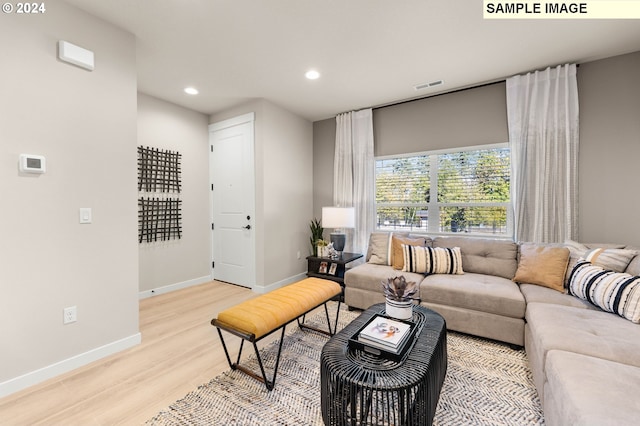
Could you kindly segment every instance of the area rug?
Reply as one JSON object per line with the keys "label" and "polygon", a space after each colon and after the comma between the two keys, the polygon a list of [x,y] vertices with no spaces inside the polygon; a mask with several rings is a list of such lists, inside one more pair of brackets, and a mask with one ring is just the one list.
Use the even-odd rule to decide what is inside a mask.
{"label": "area rug", "polygon": [[[320,352],[328,337],[318,333],[299,330],[295,323],[287,327],[291,330],[284,339],[282,354],[274,391],[268,392],[263,384],[239,371],[227,371],[191,392],[145,423],[149,425],[323,425],[320,408],[320,376],[319,372]],[[516,350],[504,344],[454,332],[448,332],[448,368],[433,425],[544,425],[540,401],[534,386],[524,350]],[[269,378],[278,348],[274,343],[262,349]],[[341,308],[339,326],[340,330],[360,313]],[[325,324],[324,313],[306,319],[310,323]],[[255,357],[251,356],[243,363],[259,371]],[[337,308],[333,304],[332,313]]]}

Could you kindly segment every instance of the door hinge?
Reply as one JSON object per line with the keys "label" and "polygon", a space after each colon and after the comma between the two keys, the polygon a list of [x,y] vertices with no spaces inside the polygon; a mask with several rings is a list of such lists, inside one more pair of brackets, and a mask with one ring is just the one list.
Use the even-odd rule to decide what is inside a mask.
{"label": "door hinge", "polygon": [[211,145],[210,148],[211,152],[213,152],[213,145]]}
{"label": "door hinge", "polygon": [[212,261],[212,270],[215,266],[215,261]]}
{"label": "door hinge", "polygon": [[215,190],[214,189],[214,184],[211,184],[211,191]]}
{"label": "door hinge", "polygon": [[214,223],[211,224],[211,229],[214,230],[215,226],[214,227]]}

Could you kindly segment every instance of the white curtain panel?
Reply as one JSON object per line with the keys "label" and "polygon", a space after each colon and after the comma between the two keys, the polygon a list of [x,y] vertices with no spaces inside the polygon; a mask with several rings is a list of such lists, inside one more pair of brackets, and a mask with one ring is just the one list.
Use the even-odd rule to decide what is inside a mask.
{"label": "white curtain panel", "polygon": [[369,234],[373,231],[375,224],[375,177],[372,108],[341,114],[336,117],[336,138],[334,162],[334,205],[344,207],[354,207],[356,218],[356,227],[352,230],[347,230],[347,243],[344,251],[348,252],[365,253],[367,247]]}
{"label": "white curtain panel", "polygon": [[579,130],[578,123],[578,93],[575,63],[507,78],[507,103],[508,123],[512,162],[512,200],[514,213],[515,236],[517,241],[544,242],[562,242],[567,239],[578,239],[577,203]]}

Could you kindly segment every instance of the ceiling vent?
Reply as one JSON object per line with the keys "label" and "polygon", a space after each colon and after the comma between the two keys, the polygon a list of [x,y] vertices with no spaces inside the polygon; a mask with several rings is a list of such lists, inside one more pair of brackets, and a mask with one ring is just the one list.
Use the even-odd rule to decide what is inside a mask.
{"label": "ceiling vent", "polygon": [[421,90],[438,86],[445,84],[443,80],[436,80],[438,81],[434,81],[427,83],[419,84],[415,86],[414,87],[415,90]]}

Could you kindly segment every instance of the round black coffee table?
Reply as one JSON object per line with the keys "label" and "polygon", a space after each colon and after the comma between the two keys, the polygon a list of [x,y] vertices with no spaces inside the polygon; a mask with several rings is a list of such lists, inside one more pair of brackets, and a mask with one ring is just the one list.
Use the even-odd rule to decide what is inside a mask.
{"label": "round black coffee table", "polygon": [[361,329],[374,315],[385,315],[385,304],[378,304],[371,307],[329,340],[323,348],[321,356],[321,401],[322,417],[325,425],[428,425],[432,423],[447,368],[446,324],[443,318],[433,311],[418,305],[413,307],[413,320],[419,328],[412,348],[398,361],[375,355],[349,346],[349,339]]}

